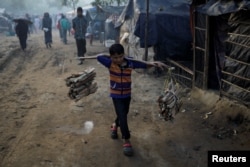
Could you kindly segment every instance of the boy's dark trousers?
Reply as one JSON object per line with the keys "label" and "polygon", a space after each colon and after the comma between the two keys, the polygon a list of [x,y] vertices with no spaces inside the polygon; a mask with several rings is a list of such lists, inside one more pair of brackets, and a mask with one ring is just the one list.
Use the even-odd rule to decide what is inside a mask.
{"label": "boy's dark trousers", "polygon": [[128,139],[130,138],[130,134],[127,122],[127,115],[129,111],[130,101],[131,101],[131,97],[127,97],[129,98],[112,98],[116,113],[117,117],[115,121],[117,127],[120,127],[123,139]]}
{"label": "boy's dark trousers", "polygon": [[77,49],[78,58],[79,57],[84,57],[84,55],[86,52],[86,40],[84,39],[76,39]]}

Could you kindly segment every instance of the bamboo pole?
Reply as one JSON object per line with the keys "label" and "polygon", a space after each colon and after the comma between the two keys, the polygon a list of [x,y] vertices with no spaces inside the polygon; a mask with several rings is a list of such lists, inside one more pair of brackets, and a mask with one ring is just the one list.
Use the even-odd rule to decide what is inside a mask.
{"label": "bamboo pole", "polygon": [[235,77],[243,80],[250,81],[250,78],[246,78],[241,76],[230,73],[222,70],[222,73],[227,75]]}
{"label": "bamboo pole", "polygon": [[185,76],[178,74],[172,73],[173,77],[174,76],[180,77],[187,80],[192,81],[192,78],[189,78]]}
{"label": "bamboo pole", "polygon": [[224,57],[230,60],[240,63],[245,65],[250,66],[250,64],[245,62],[234,59],[228,56],[226,56]]}
{"label": "bamboo pole", "polygon": [[222,82],[226,82],[225,83],[235,87],[242,90],[243,91],[248,92],[246,93],[250,93],[250,90],[248,90],[237,85],[223,79],[221,79]]}
{"label": "bamboo pole", "polygon": [[250,36],[248,35],[239,34],[233,33],[228,33],[229,35],[233,35],[243,37],[250,38]]}
{"label": "bamboo pole", "polygon": [[229,21],[229,23],[235,23],[233,24],[238,23],[250,25],[250,23],[249,22],[239,21]]}
{"label": "bamboo pole", "polygon": [[237,45],[248,48],[250,49],[250,46],[242,44],[235,42],[227,40],[225,40],[225,42]]}
{"label": "bamboo pole", "polygon": [[204,64],[204,68],[203,83],[203,89],[207,89],[208,87],[208,76],[209,60],[210,55],[209,49],[210,45],[209,47],[210,40],[209,35],[209,16],[206,16],[206,27],[205,42],[206,40],[205,48],[206,52],[205,53]]}
{"label": "bamboo pole", "polygon": [[[196,87],[195,86],[196,71],[196,65],[195,67],[196,61],[196,53],[195,55],[196,51],[196,45],[195,47],[196,43],[196,32],[194,29],[193,34],[193,46],[192,44],[193,50],[193,75],[192,84],[192,88]],[[196,17],[196,13],[197,12],[193,11],[194,12],[193,17],[193,24],[195,28],[196,23],[195,19]]]}
{"label": "bamboo pole", "polygon": [[196,71],[196,72],[202,75],[204,75],[204,72],[197,70]]}
{"label": "bamboo pole", "polygon": [[203,31],[207,31],[206,30],[205,28],[195,27],[195,29]]}
{"label": "bamboo pole", "polygon": [[148,59],[148,29],[149,15],[149,0],[146,0],[146,13],[145,28],[145,51],[144,60],[147,61]]}
{"label": "bamboo pole", "polygon": [[200,51],[206,52],[206,50],[200,47],[196,46],[195,49],[202,50]]}
{"label": "bamboo pole", "polygon": [[169,59],[166,60],[173,64],[177,66],[182,69],[188,73],[192,75],[194,75],[194,72],[189,69],[181,64],[173,60]]}

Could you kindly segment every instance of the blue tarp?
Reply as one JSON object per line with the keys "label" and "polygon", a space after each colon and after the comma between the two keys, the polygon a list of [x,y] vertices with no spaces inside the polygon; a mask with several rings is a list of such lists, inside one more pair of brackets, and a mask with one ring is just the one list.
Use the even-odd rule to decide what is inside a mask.
{"label": "blue tarp", "polygon": [[[186,56],[190,52],[192,39],[190,27],[190,15],[189,17],[190,5],[187,0],[155,0],[153,1],[149,1],[149,13],[148,34],[148,38],[147,40],[148,46],[154,46],[157,51],[156,56],[158,60],[166,60],[167,57],[182,57]],[[128,4],[119,19],[117,26],[119,26],[126,20],[131,19],[135,19],[135,30],[133,33],[140,38],[140,46],[145,48],[145,31],[146,9],[146,0],[130,0]]]}
{"label": "blue tarp", "polygon": [[250,0],[215,0],[211,0],[205,4],[198,7],[197,6],[197,10],[198,12],[206,14],[210,16],[216,16],[224,14],[233,13],[242,10],[249,10],[250,8]]}

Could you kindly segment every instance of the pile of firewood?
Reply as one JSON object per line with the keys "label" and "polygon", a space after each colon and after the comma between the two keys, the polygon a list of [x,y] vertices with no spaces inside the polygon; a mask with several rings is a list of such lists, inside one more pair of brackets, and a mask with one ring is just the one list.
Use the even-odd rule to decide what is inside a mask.
{"label": "pile of firewood", "polygon": [[73,74],[69,77],[65,79],[67,87],[71,88],[70,89],[68,95],[71,98],[69,99],[73,99],[77,101],[84,97],[89,95],[90,94],[95,93],[98,87],[96,82],[93,82],[96,75],[95,69],[94,68],[90,68],[86,70],[85,71],[78,74]]}

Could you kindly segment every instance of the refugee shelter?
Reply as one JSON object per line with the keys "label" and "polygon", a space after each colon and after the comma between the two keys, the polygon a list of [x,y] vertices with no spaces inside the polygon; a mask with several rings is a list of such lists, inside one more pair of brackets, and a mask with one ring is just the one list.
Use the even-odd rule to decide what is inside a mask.
{"label": "refugee shelter", "polygon": [[[145,35],[146,21],[147,16],[146,5],[146,0],[129,0],[128,4],[125,7],[116,24],[116,27],[119,27],[120,33],[121,42],[126,49],[126,53],[131,56],[140,57],[144,54],[141,48],[150,47],[154,47],[155,60],[159,60],[164,61],[168,58],[176,59],[185,58],[185,59],[192,58],[191,49],[191,44],[192,38],[190,29],[189,16],[189,3],[185,0],[159,0],[149,1],[148,28],[148,34],[150,35]],[[145,46],[145,38],[147,38],[147,46]]]}
{"label": "refugee shelter", "polygon": [[193,37],[193,86],[205,89],[216,89],[220,90],[220,94],[242,102],[248,106],[250,103],[250,16],[250,1],[246,0],[208,0],[210,1],[202,0],[196,0],[191,4],[192,13],[191,17]]}
{"label": "refugee shelter", "polygon": [[115,24],[117,21],[124,8],[124,6],[106,6],[101,8],[106,12],[104,13],[108,13],[109,16],[108,17],[105,21],[105,30],[104,32],[105,36],[105,40],[113,40],[117,42],[119,42],[119,31],[116,27],[115,29]]}

